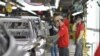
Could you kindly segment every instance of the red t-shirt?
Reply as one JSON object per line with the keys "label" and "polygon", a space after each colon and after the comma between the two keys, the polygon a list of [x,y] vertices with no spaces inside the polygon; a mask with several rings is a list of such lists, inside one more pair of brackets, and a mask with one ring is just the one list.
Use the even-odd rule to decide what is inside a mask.
{"label": "red t-shirt", "polygon": [[58,42],[58,47],[61,48],[68,47],[69,43],[69,33],[67,28],[64,23],[62,26],[60,26],[58,33],[59,37]]}
{"label": "red t-shirt", "polygon": [[69,30],[70,25],[70,21],[66,18],[65,17],[64,21],[63,21],[66,26],[67,26],[68,30]]}
{"label": "red t-shirt", "polygon": [[99,45],[95,53],[95,56],[100,56],[100,42]]}
{"label": "red t-shirt", "polygon": [[76,34],[75,32],[76,39],[79,37],[81,30],[85,30],[85,28],[84,24],[80,23],[82,24],[78,24],[76,30]]}

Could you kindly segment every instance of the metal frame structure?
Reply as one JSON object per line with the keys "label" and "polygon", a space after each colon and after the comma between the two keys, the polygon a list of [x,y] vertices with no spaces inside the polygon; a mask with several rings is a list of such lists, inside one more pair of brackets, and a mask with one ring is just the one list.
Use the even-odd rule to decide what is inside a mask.
{"label": "metal frame structure", "polygon": [[[41,30],[43,30],[42,28],[42,22],[39,17],[34,17],[34,16],[22,16],[17,18],[0,18],[0,22],[5,24],[5,22],[22,22],[23,23],[23,22],[28,22],[29,24],[28,25],[29,25],[29,29],[10,29],[9,28],[7,29],[8,31],[14,31],[14,32],[20,31],[21,32],[21,31],[26,31],[26,32],[29,31],[30,32],[30,38],[28,38],[29,40],[26,41],[21,40],[19,41],[19,40],[16,40],[17,43],[16,43],[16,48],[17,50],[14,50],[12,52],[14,52],[14,53],[9,53],[10,56],[16,55],[16,56],[24,56],[26,52],[27,53],[27,50],[28,50],[36,46],[35,45],[37,45],[39,43],[40,45],[36,47],[36,52],[38,54],[39,53],[38,50],[40,50],[40,52],[41,54],[40,54],[40,56],[43,56],[44,54],[43,54],[44,52],[43,50],[44,50],[44,47],[42,47],[45,44],[46,40],[41,38],[42,35],[41,36],[36,36],[37,33],[35,31],[36,24],[35,24],[36,22],[41,23],[39,25],[40,26],[40,33],[44,33],[43,35],[45,35],[45,36],[42,37],[47,37],[44,32],[41,31]],[[23,42],[21,43],[21,42]],[[20,47],[22,47],[20,48]],[[19,50],[19,49],[21,49]],[[44,22],[45,23],[45,22]],[[45,29],[44,29],[45,30]],[[19,42],[19,43],[18,43]],[[11,44],[11,43],[10,43]],[[14,48],[15,49],[15,48]],[[42,50],[42,51],[41,50]],[[42,53],[41,53],[42,52]],[[6,54],[5,55],[6,55]]]}

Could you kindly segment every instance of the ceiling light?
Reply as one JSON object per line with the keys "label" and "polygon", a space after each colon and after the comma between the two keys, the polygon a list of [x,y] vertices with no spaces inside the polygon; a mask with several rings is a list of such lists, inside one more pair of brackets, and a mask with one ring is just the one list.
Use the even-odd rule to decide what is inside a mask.
{"label": "ceiling light", "polygon": [[15,6],[13,6],[12,9],[17,9],[17,7]]}
{"label": "ceiling light", "polygon": [[74,16],[75,16],[79,14],[83,13],[83,11],[78,11],[80,12],[76,12],[71,15]]}
{"label": "ceiling light", "polygon": [[5,16],[5,14],[1,14],[0,12],[0,16]]}
{"label": "ceiling light", "polygon": [[0,5],[1,5],[5,6],[6,4],[4,2],[0,1]]}

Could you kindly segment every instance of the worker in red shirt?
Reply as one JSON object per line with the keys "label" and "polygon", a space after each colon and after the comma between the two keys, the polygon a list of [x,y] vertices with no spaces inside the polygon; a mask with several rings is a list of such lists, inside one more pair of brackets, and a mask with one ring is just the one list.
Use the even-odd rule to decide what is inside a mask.
{"label": "worker in red shirt", "polygon": [[59,50],[59,56],[69,56],[69,48],[68,50],[69,42],[69,34],[68,29],[65,25],[62,19],[63,19],[63,17],[59,15],[58,15],[54,17],[54,21],[59,30],[58,33],[58,37],[59,35],[57,42]]}
{"label": "worker in red shirt", "polygon": [[95,55],[96,56],[100,56],[100,43],[99,41],[99,45],[96,50]]}
{"label": "worker in red shirt", "polygon": [[76,26],[75,36],[76,38],[76,44],[75,55],[73,56],[83,56],[83,51],[82,53],[83,49],[82,44],[83,46],[82,41],[83,43],[82,38],[84,33],[85,27],[83,23],[82,22],[82,16],[78,16],[75,24],[73,25]]}
{"label": "worker in red shirt", "polygon": [[69,32],[70,28],[69,30],[70,26],[70,22],[68,18],[66,16],[63,21],[66,26],[67,26]]}

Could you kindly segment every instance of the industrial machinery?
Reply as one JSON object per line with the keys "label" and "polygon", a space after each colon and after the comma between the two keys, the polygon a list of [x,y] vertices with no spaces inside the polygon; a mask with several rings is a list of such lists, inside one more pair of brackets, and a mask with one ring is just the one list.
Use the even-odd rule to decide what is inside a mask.
{"label": "industrial machinery", "polygon": [[[45,53],[44,51],[44,47],[46,42],[45,38],[49,35],[48,28],[48,23],[47,23],[44,21],[40,20],[40,17],[32,16],[20,16],[22,17],[10,18],[0,18],[0,22],[4,25],[5,25],[5,27],[7,31],[7,33],[8,31],[10,35],[14,37],[6,37],[12,40],[8,40],[10,41],[9,45],[12,45],[8,47],[7,51],[3,54],[2,55],[5,56],[28,56],[26,55],[30,56],[30,55],[32,51],[29,50],[34,49],[35,56],[42,56],[46,55],[43,53]],[[1,27],[0,29],[0,34],[4,35],[4,31],[3,33]],[[1,56],[1,54],[0,55]]]}

